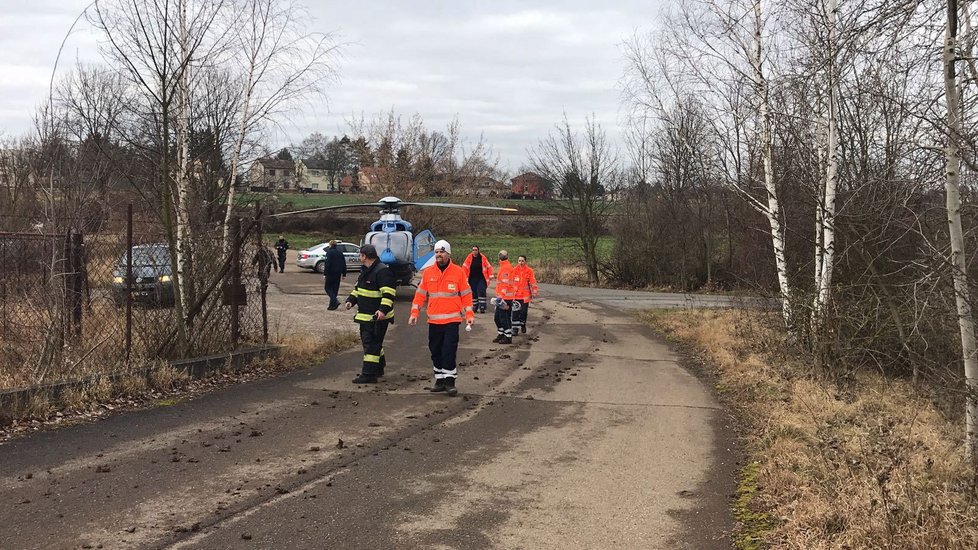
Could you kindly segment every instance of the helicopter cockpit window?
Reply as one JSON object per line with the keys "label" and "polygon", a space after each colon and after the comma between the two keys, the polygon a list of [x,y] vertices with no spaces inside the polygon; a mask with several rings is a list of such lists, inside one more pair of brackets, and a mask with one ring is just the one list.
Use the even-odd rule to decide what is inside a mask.
{"label": "helicopter cockpit window", "polygon": [[416,253],[418,257],[423,257],[434,250],[434,243],[436,242],[433,236],[429,231],[424,234],[420,234],[415,237],[415,244],[417,252]]}

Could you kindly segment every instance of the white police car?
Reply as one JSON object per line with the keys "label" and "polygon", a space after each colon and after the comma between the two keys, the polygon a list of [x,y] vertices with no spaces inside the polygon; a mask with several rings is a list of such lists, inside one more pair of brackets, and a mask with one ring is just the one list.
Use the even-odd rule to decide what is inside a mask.
{"label": "white police car", "polygon": [[[313,270],[318,273],[323,273],[325,264],[326,250],[329,242],[325,242],[316,245],[307,249],[298,251],[296,257],[296,265],[301,268]],[[337,242],[337,249],[342,252],[346,261],[347,271],[359,271],[361,264],[359,257],[359,246],[355,244],[346,242]]]}

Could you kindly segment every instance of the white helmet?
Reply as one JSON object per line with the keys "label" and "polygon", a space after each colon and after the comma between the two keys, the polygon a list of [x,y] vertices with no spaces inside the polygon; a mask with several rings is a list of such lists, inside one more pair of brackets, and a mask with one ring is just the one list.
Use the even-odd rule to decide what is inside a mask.
{"label": "white helmet", "polygon": [[451,254],[451,245],[445,240],[438,240],[434,246],[434,250],[437,251],[442,248],[446,253]]}

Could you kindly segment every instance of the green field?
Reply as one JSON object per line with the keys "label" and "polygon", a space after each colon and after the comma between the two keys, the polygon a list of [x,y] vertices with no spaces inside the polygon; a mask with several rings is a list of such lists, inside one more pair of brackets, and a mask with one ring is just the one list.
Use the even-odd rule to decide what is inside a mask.
{"label": "green field", "polygon": [[[250,203],[256,200],[260,201],[264,204],[276,204],[276,210],[280,212],[327,206],[335,206],[376,202],[382,197],[375,195],[360,195],[325,193],[310,193],[306,194],[290,193],[245,193],[238,196],[238,200],[244,203]],[[504,199],[486,199],[467,197],[428,197],[430,198],[412,199],[419,202],[452,203],[513,208],[524,214],[543,214],[552,212],[555,208],[554,203],[547,201]]]}
{"label": "green field", "polygon": [[[461,263],[474,245],[478,245],[484,253],[495,263],[499,250],[507,250],[514,262],[519,254],[527,255],[529,264],[536,264],[550,261],[573,263],[580,260],[581,254],[575,238],[531,237],[504,235],[451,235],[444,238],[453,246],[453,257],[457,263]],[[364,235],[315,235],[286,233],[285,236],[293,250],[300,250],[327,241],[331,238],[359,244]],[[611,253],[614,240],[610,237],[602,237],[598,243],[599,255],[605,256]],[[277,236],[271,235],[269,240],[273,243]]]}
{"label": "green field", "polygon": [[[518,255],[526,255],[530,264],[553,261],[564,262],[576,262],[581,260],[581,252],[577,239],[568,237],[532,237],[505,235],[453,235],[446,237],[456,251],[453,255],[460,263],[471,250],[471,246],[476,245],[495,263],[499,250],[506,250],[514,264]],[[613,238],[607,237],[599,240],[598,244],[599,254],[610,253],[613,246]]]}

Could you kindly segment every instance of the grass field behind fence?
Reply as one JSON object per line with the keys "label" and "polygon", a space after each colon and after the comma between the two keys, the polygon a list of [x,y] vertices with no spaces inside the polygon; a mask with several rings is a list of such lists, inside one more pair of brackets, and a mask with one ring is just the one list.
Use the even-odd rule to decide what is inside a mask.
{"label": "grass field behind fence", "polygon": [[[514,264],[518,255],[523,254],[528,257],[528,262],[532,265],[551,262],[574,263],[581,261],[581,253],[577,239],[569,237],[531,237],[507,235],[450,235],[444,238],[450,242],[453,248],[453,257],[457,263],[461,263],[474,245],[478,245],[485,254],[496,264],[499,250],[507,250]],[[327,241],[331,238],[341,241],[359,243],[363,235],[344,236],[336,235],[330,236],[286,233],[285,237],[289,242],[291,249],[298,251]],[[599,257],[610,256],[614,243],[613,237],[601,237],[598,242]],[[273,243],[275,238],[270,239]]]}
{"label": "grass field behind fence", "polygon": [[[250,203],[257,200],[264,203],[275,202],[282,206],[291,205],[290,208],[279,207],[278,211],[297,210],[311,208],[376,202],[382,197],[378,195],[359,195],[328,193],[246,193],[239,196],[239,201],[243,203]],[[449,197],[430,197],[410,200],[421,202],[468,204],[486,206],[515,208],[520,212],[526,214],[542,214],[551,213],[557,208],[553,202],[540,200],[528,200],[493,198]]]}

